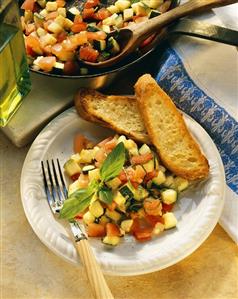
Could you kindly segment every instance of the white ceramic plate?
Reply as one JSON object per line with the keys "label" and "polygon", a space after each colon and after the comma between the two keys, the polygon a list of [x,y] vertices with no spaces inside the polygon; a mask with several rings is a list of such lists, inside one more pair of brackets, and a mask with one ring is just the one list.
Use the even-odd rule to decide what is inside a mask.
{"label": "white ceramic plate", "polygon": [[[201,183],[192,190],[184,194],[182,198],[176,203],[175,214],[178,220],[177,228],[165,232],[160,236],[149,242],[143,243],[136,242],[132,236],[126,236],[119,246],[110,249],[102,244],[100,240],[91,238],[90,242],[97,259],[105,273],[111,275],[136,275],[151,272],[165,268],[178,262],[193,252],[210,234],[217,222],[221,213],[224,201],[225,180],[223,166],[218,151],[209,136],[199,124],[185,115],[186,122],[190,130],[199,143],[209,161],[210,167],[210,176],[205,182]],[[79,132],[94,140],[100,140],[113,133],[108,130],[87,122],[79,118],[75,110],[71,108],[57,117],[41,132],[32,145],[25,160],[21,176],[21,197],[26,216],[34,231],[43,243],[55,253],[66,260],[75,264],[80,264],[77,252],[71,240],[67,224],[55,219],[51,213],[44,193],[41,174],[40,161],[58,157],[62,165],[72,153],[72,143],[74,135]]]}

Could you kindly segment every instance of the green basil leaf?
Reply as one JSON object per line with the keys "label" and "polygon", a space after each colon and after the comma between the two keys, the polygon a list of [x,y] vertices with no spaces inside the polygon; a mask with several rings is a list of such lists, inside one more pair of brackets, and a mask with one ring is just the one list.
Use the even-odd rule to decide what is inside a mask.
{"label": "green basil leaf", "polygon": [[79,213],[86,209],[89,205],[92,197],[97,190],[98,186],[98,184],[96,181],[92,181],[87,189],[81,189],[76,191],[72,194],[70,196],[67,200],[65,200],[64,204],[60,212],[60,218],[71,219]]}
{"label": "green basil leaf", "polygon": [[104,187],[100,189],[99,192],[99,197],[100,201],[101,201],[107,204],[111,204],[113,200],[113,194],[111,189]]}
{"label": "green basil leaf", "polygon": [[114,178],[119,175],[120,172],[125,162],[125,148],[123,143],[121,142],[111,151],[113,152],[109,153],[103,164],[100,169],[100,174],[102,182],[103,181],[107,181]]}

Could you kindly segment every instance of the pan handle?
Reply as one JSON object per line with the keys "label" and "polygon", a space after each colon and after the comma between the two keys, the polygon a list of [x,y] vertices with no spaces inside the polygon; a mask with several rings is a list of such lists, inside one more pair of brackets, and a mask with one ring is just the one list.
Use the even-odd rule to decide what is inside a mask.
{"label": "pan handle", "polygon": [[167,32],[168,36],[166,37],[169,37],[176,34],[187,35],[195,37],[201,38],[218,42],[235,46],[238,46],[238,31],[210,24],[204,22],[196,21],[188,19],[180,19],[179,21],[167,27],[168,31]]}

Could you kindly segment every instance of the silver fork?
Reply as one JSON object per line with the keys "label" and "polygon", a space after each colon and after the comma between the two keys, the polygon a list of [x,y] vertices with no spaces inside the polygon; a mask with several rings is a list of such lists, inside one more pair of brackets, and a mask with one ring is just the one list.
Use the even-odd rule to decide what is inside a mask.
{"label": "silver fork", "polygon": [[[92,289],[93,294],[96,299],[112,299],[114,298],[106,282],[102,272],[99,265],[96,260],[88,241],[86,234],[83,229],[81,224],[76,221],[69,221],[73,237],[75,242],[75,246],[79,254],[81,260],[85,268],[88,279]],[[58,158],[55,163],[52,159],[50,164],[47,159],[45,164],[42,160],[41,163],[44,188],[47,200],[49,204],[51,210],[53,214],[58,216],[61,208],[62,208],[65,199],[67,199],[67,190],[62,171],[60,165]],[[57,164],[57,167],[54,165]]]}

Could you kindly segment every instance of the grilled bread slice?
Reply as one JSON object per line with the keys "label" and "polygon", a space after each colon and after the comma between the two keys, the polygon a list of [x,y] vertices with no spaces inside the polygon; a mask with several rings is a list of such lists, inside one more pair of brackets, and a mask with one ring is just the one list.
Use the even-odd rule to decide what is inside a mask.
{"label": "grilled bread slice", "polygon": [[111,96],[105,95],[97,91],[89,89],[80,89],[74,99],[77,112],[83,118],[89,121],[97,123],[108,128],[112,129],[120,134],[124,134],[133,139],[139,142],[146,143],[150,143],[149,137],[147,133],[138,108],[138,104],[134,97],[124,96]]}
{"label": "grilled bread slice", "polygon": [[139,105],[139,109],[144,121],[148,133],[152,142],[156,148],[163,164],[172,172],[184,178],[191,180],[201,179],[207,176],[209,172],[209,165],[207,160],[202,153],[198,145],[189,132],[181,114],[176,107],[168,95],[159,87],[157,83],[148,73],[139,78],[135,85],[135,91],[137,100]]}

